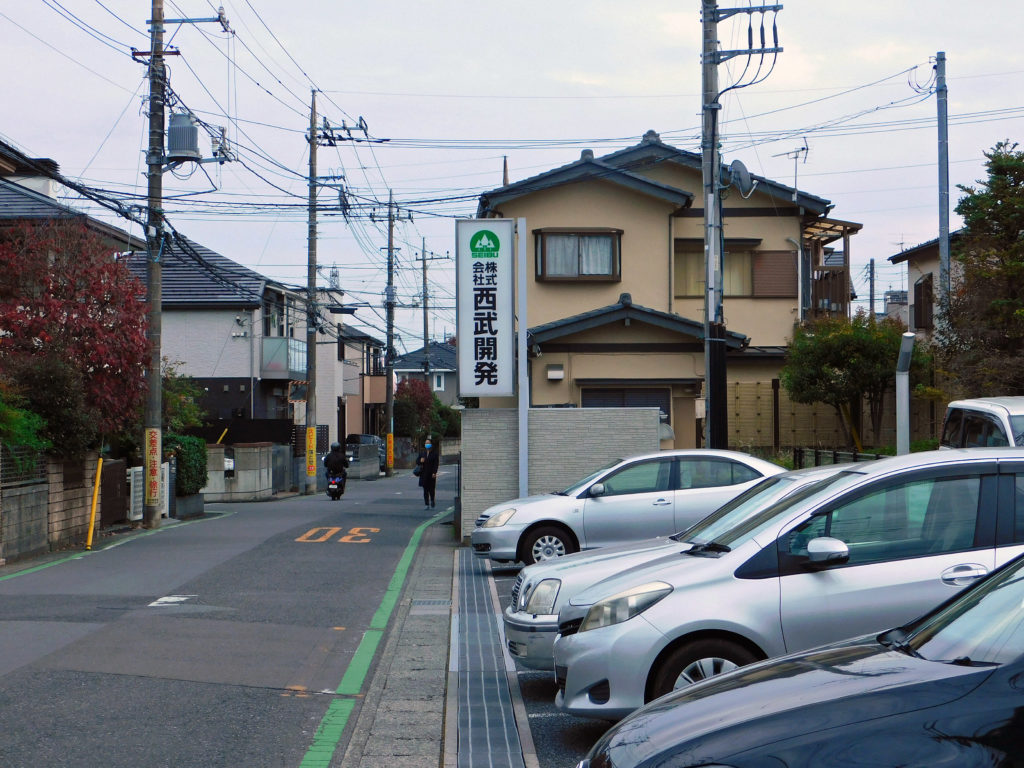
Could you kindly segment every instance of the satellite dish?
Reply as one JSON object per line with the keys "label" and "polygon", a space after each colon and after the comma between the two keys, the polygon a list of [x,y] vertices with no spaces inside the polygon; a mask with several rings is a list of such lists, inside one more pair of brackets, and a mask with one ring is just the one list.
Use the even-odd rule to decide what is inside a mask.
{"label": "satellite dish", "polygon": [[737,159],[732,162],[729,167],[729,183],[737,188],[744,198],[748,197],[752,193],[758,182],[752,178],[748,170],[742,162]]}

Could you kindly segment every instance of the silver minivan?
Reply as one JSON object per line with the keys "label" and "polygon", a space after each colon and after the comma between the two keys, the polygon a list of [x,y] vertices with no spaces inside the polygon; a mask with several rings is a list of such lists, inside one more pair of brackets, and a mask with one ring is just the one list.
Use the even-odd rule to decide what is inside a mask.
{"label": "silver minivan", "polygon": [[617,459],[562,491],[511,500],[488,508],[478,517],[470,538],[475,555],[502,562],[519,561],[529,564],[583,550],[608,546],[681,531],[707,515],[764,477],[784,472],[783,467],[741,452],[705,449],[677,449]]}
{"label": "silver minivan", "polygon": [[967,399],[950,402],[947,407],[940,442],[941,448],[1020,446],[1024,445],[1024,396]]}
{"label": "silver minivan", "polygon": [[808,487],[749,518],[708,529],[670,564],[653,565],[612,577],[573,597],[559,613],[560,633],[553,644],[558,708],[576,715],[615,720],[664,693],[748,663],[903,624],[1024,551],[1024,448],[976,449],[925,452],[850,465],[842,472]]}

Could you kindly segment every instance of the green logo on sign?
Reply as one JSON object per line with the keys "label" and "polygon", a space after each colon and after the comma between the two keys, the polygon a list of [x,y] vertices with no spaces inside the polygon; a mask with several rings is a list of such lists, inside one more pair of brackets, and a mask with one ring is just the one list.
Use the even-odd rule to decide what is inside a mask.
{"label": "green logo on sign", "polygon": [[474,258],[497,258],[499,249],[499,239],[494,233],[488,230],[482,230],[473,235],[470,241],[470,250]]}

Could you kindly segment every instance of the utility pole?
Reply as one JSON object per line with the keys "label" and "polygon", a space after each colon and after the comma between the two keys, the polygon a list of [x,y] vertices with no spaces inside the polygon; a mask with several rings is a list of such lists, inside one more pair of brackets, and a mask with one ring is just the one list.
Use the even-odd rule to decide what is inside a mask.
{"label": "utility pole", "polygon": [[423,320],[424,367],[425,379],[430,386],[429,376],[430,372],[429,343],[428,318],[427,268],[427,254],[425,244],[425,238],[422,238],[421,246],[422,268],[422,298]]}
{"label": "utility pole", "polygon": [[[760,81],[757,75],[747,83],[737,82],[725,90],[719,88],[718,65],[736,56],[761,54],[762,60],[768,54],[776,55],[783,50],[777,46],[765,47],[764,13],[781,11],[782,5],[749,6],[744,8],[718,9],[716,0],[702,0],[702,139],[701,144],[704,217],[705,267],[704,347],[705,369],[705,446],[711,448],[728,448],[727,408],[726,333],[722,303],[723,293],[723,249],[724,239],[721,205],[721,163],[718,134],[718,114],[721,109],[720,96],[728,90],[749,86]],[[753,23],[748,33],[749,48],[744,50],[719,50],[717,23],[741,12],[750,15],[762,13],[761,48],[753,48]]]}
{"label": "utility pole", "polygon": [[875,317],[875,261],[873,257],[869,261],[869,317]]}
{"label": "utility pole", "polygon": [[725,384],[725,361],[724,338],[718,339],[722,315],[721,282],[722,268],[719,180],[721,163],[718,151],[717,124],[720,110],[718,76],[717,4],[715,0],[702,0],[702,35],[703,39],[702,72],[702,177],[704,196],[705,289],[704,326],[705,390],[705,447],[722,448],[727,447],[727,413],[724,406]]}
{"label": "utility pole", "polygon": [[162,197],[162,178],[164,155],[165,89],[165,70],[163,60],[164,18],[163,0],[152,0],[150,25],[151,37],[149,72],[149,142],[147,156],[148,196],[147,200],[148,214],[146,231],[147,251],[147,293],[149,308],[148,336],[150,347],[150,358],[147,372],[148,386],[145,408],[143,449],[144,457],[145,490],[143,524],[144,528],[160,528],[161,518],[162,408],[161,342],[162,330],[162,267],[161,262],[163,238]]}
{"label": "utility pole", "polygon": [[939,251],[940,261],[939,298],[944,314],[948,306],[948,298],[950,294],[950,252],[949,207],[948,140],[948,124],[947,103],[948,93],[946,81],[946,60],[945,53],[941,51],[936,54],[936,89],[937,101],[939,196]]}
{"label": "utility pole", "polygon": [[392,191],[389,189],[388,216],[387,275],[387,284],[385,298],[387,340],[385,353],[387,445],[387,460],[385,473],[387,477],[391,477],[393,473],[394,394],[394,313],[395,301],[394,278],[394,242],[393,238],[395,217]]}
{"label": "utility pole", "polygon": [[309,138],[308,220],[307,253],[306,373],[307,377],[306,408],[306,483],[304,491],[306,495],[315,494],[318,476],[316,455],[317,443],[316,394],[316,341],[318,321],[318,305],[316,291],[317,237],[316,195],[317,185],[317,151],[318,141],[316,121],[316,89],[311,92],[311,106]]}

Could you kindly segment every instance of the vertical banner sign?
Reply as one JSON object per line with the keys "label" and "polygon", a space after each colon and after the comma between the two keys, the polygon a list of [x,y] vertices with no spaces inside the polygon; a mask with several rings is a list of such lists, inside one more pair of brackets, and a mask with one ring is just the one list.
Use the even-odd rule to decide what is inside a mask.
{"label": "vertical banner sign", "polygon": [[159,488],[161,465],[161,430],[154,428],[146,428],[145,434],[145,506],[158,506],[161,502]]}
{"label": "vertical banner sign", "polygon": [[307,476],[312,477],[316,476],[317,472],[316,461],[316,427],[308,427],[306,430],[306,472]]}
{"label": "vertical banner sign", "polygon": [[394,435],[390,431],[386,436],[386,467],[390,468],[394,468]]}
{"label": "vertical banner sign", "polygon": [[460,396],[511,396],[516,393],[513,262],[514,219],[473,219],[456,221],[458,378]]}

